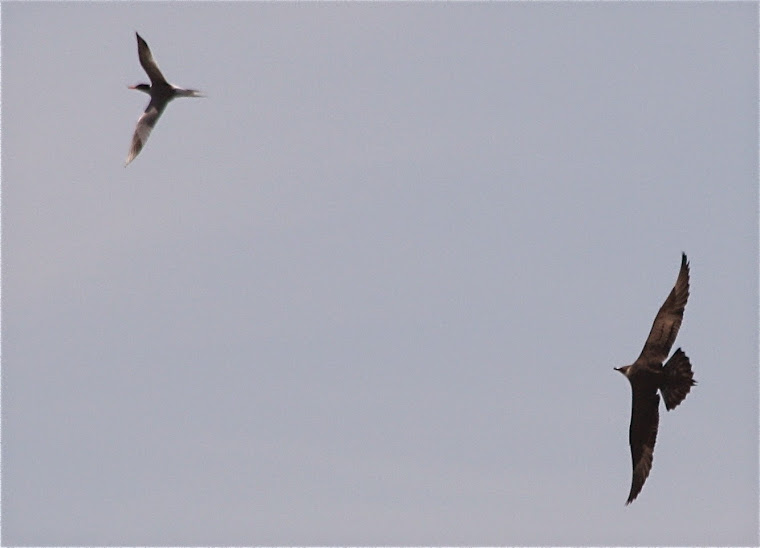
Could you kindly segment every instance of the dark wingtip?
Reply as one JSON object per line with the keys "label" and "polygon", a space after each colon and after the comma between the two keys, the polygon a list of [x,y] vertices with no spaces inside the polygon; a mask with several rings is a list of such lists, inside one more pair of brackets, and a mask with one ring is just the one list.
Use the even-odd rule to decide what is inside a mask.
{"label": "dark wingtip", "polygon": [[690,264],[688,260],[687,255],[682,250],[682,258],[681,265],[679,271],[679,277],[680,279],[681,273],[685,272],[686,276],[687,290],[687,296],[688,294],[688,277],[690,273]]}

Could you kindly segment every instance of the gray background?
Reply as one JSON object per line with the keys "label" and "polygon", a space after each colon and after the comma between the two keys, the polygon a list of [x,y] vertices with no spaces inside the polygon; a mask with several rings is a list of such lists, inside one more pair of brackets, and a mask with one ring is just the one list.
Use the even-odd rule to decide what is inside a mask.
{"label": "gray background", "polygon": [[[758,178],[757,7],[756,3],[535,4],[263,4],[3,3],[2,10],[3,339],[2,522],[3,544],[753,544],[758,542]],[[660,306],[676,279],[682,249],[692,261],[692,293],[677,344],[690,356],[699,384],[675,412],[663,414],[652,474],[637,501],[625,508],[631,473],[628,439],[631,388],[612,368],[635,360]],[[146,80],[137,58],[134,30],[141,32],[170,82],[206,91],[207,99],[179,99],[170,105],[139,158],[123,169],[132,131],[148,97],[125,87]]]}

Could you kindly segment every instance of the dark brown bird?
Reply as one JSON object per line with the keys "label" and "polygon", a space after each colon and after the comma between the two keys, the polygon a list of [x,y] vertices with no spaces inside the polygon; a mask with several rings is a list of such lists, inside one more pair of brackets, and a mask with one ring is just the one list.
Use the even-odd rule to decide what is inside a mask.
{"label": "dark brown bird", "polygon": [[137,156],[144,146],[153,128],[169,102],[177,97],[204,97],[198,90],[178,88],[167,82],[158,67],[145,40],[136,33],[139,60],[141,65],[151,80],[150,85],[144,83],[129,87],[149,94],[151,99],[146,109],[139,119],[133,137],[131,146],[125,163],[125,167]]}
{"label": "dark brown bird", "polygon": [[632,409],[629,436],[633,470],[631,487],[626,505],[630,504],[639,494],[651,470],[659,420],[658,408],[660,399],[657,390],[661,392],[668,412],[681,403],[695,384],[689,359],[679,347],[663,366],[680,328],[689,293],[689,265],[686,255],[682,253],[682,262],[676,283],[657,314],[641,354],[633,364],[614,369],[627,376],[632,388]]}

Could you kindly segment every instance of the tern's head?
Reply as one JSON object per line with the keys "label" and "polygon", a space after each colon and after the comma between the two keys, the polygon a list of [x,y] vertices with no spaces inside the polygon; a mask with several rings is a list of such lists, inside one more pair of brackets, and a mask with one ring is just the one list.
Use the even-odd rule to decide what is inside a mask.
{"label": "tern's head", "polygon": [[151,88],[152,87],[148,84],[142,83],[143,84],[139,84],[132,86],[128,86],[129,89],[138,90],[150,94]]}
{"label": "tern's head", "polygon": [[613,368],[617,371],[626,376],[627,376],[627,372],[630,367],[631,366],[627,365],[625,366]]}

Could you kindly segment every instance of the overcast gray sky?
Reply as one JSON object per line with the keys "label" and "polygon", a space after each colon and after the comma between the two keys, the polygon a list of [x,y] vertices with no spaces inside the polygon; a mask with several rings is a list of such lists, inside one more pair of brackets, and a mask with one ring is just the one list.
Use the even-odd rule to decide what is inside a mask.
{"label": "overcast gray sky", "polygon": [[[758,543],[758,8],[756,3],[328,3],[2,3],[3,423],[2,529],[4,545],[588,544],[729,545]],[[691,295],[677,342],[690,357],[698,384],[677,411],[663,410],[652,473],[637,501],[625,507],[631,474],[628,440],[631,388],[612,368],[632,362],[640,351],[656,312],[676,280],[682,250],[691,260]],[[205,91],[206,99],[180,99],[170,104],[138,159],[123,168],[134,126],[149,97],[125,87],[147,80],[137,58],[135,30],[146,39],[169,82]]]}

